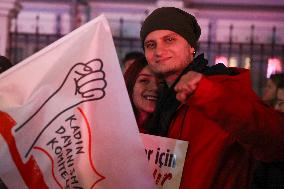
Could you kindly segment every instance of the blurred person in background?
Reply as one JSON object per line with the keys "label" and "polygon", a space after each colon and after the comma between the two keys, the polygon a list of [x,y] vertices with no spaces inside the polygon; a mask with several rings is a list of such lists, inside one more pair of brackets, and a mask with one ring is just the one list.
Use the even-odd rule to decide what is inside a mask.
{"label": "blurred person in background", "polygon": [[9,59],[4,56],[0,56],[0,73],[1,73],[7,70],[11,67],[13,66]]}
{"label": "blurred person in background", "polygon": [[267,81],[265,86],[264,91],[262,98],[263,101],[268,105],[272,107],[274,107],[276,98],[276,94],[279,83],[284,81],[284,73],[275,73],[277,74],[272,74]]}
{"label": "blurred person in background", "polygon": [[[0,73],[2,73],[7,70],[11,67],[12,67],[12,64],[9,59],[4,56],[0,56]],[[0,189],[5,189],[7,188],[3,182],[2,181],[0,177]],[[0,113],[1,115],[1,111]]]}
{"label": "blurred person in background", "polygon": [[[273,162],[259,162],[259,164],[256,170],[255,170],[251,189],[284,189],[284,162],[282,161],[275,161]],[[268,81],[266,90],[268,90],[266,94],[268,98],[269,90],[270,90],[271,99],[274,105],[275,110],[282,112],[284,112],[284,74],[273,74],[275,75],[271,75],[270,79]],[[275,87],[277,83],[277,88],[275,88]],[[282,125],[284,128],[284,123]]]}
{"label": "blurred person in background", "polygon": [[282,81],[279,83],[276,95],[276,99],[274,108],[279,111],[284,112],[284,74],[282,74],[283,76]]}

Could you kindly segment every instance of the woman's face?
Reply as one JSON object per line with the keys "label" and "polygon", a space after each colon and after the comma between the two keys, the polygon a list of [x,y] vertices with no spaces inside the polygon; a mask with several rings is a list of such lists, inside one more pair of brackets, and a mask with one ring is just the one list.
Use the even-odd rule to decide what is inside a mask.
{"label": "woman's face", "polygon": [[265,87],[264,90],[263,99],[262,97],[263,101],[270,101],[274,99],[275,99],[276,95],[277,87],[273,82],[271,79],[268,79]]}
{"label": "woman's face", "polygon": [[158,97],[158,95],[162,88],[161,80],[155,76],[153,72],[150,70],[149,66],[145,66],[139,74],[137,78],[133,89],[133,93],[132,96],[133,102],[139,113],[143,112],[146,113],[153,113],[155,110],[156,104]]}

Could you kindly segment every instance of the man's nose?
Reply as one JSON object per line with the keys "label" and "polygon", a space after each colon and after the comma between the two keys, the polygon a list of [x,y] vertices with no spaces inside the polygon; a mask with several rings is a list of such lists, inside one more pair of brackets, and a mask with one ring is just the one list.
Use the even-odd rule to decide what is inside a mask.
{"label": "man's nose", "polygon": [[165,49],[165,48],[162,44],[158,43],[156,47],[155,52],[156,56],[160,56],[164,53]]}

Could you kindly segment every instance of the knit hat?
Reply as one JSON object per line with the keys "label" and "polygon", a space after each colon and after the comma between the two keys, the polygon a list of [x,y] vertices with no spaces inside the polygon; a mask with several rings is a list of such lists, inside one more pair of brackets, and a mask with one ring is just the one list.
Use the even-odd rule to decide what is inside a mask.
{"label": "knit hat", "polygon": [[144,42],[147,35],[153,31],[158,30],[170,30],[180,35],[196,50],[197,45],[197,41],[198,41],[201,34],[201,30],[199,25],[197,22],[196,18],[192,15],[180,9],[173,7],[162,7],[155,10],[147,17],[142,25],[140,32],[140,40],[141,38],[143,49],[144,47]]}

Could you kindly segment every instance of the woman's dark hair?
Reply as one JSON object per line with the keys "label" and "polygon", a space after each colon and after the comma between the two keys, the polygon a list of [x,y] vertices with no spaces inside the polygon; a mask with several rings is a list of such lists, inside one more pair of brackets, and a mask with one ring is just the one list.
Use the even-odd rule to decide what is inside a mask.
{"label": "woman's dark hair", "polygon": [[133,60],[141,58],[145,57],[143,56],[145,55],[141,52],[137,51],[130,51],[132,52],[128,52],[123,59],[122,63],[125,64],[125,62],[129,60]]}
{"label": "woman's dark hair", "polygon": [[134,104],[132,99],[133,91],[134,86],[139,74],[142,70],[144,68],[148,65],[147,61],[144,55],[143,57],[139,58],[134,61],[126,71],[124,74],[124,77],[126,85],[130,99],[135,115],[136,117],[137,115],[137,110]]}

